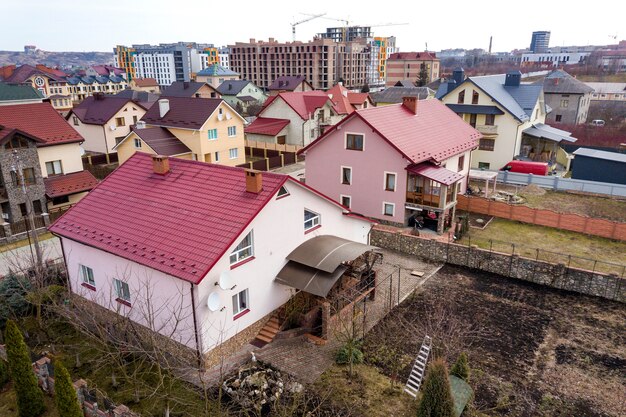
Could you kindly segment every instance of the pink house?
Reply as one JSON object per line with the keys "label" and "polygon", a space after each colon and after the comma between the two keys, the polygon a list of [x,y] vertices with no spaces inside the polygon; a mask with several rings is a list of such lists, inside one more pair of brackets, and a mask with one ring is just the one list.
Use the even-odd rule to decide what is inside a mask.
{"label": "pink house", "polygon": [[300,151],[306,155],[306,182],[351,210],[386,223],[397,225],[414,224],[416,218],[440,233],[451,224],[455,211],[457,193],[465,192],[470,163],[470,151],[476,148],[481,134],[462,120],[438,100],[419,101],[415,98],[405,98],[403,104],[356,110],[311,144]]}
{"label": "pink house", "polygon": [[[299,247],[322,240],[343,247],[366,251],[372,222],[357,215],[302,183],[286,175],[249,171],[244,169],[137,152],[76,205],[50,227],[50,231],[60,237],[72,292],[149,328],[197,352],[199,356],[207,354],[215,347],[241,334],[246,343],[253,339],[273,311],[285,303],[299,290],[325,296],[330,288],[318,289],[315,281],[332,284],[345,269],[341,250],[332,251],[336,264],[325,271],[318,270],[317,263],[311,264],[290,257]],[[242,332],[252,326],[256,333]]]}

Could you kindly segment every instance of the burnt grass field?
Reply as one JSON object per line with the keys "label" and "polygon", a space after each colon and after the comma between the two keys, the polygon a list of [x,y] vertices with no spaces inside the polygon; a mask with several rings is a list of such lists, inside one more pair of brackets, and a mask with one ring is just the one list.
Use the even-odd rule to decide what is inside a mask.
{"label": "burnt grass field", "polygon": [[470,382],[474,390],[474,399],[464,415],[547,416],[626,416],[626,305],[601,299],[561,291],[492,274],[447,266],[430,279],[419,292],[408,298],[366,336],[364,346],[366,361],[380,368],[388,375],[404,383],[425,334],[433,336],[433,354],[445,357],[451,365],[462,350],[468,354],[472,371]]}

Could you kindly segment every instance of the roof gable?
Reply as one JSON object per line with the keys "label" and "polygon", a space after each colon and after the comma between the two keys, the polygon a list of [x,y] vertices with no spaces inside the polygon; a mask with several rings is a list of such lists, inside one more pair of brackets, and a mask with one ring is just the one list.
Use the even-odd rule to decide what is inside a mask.
{"label": "roof gable", "polygon": [[33,103],[31,104],[24,104],[4,106],[0,106],[0,125],[10,128],[18,129],[28,134],[41,139],[46,142],[38,146],[45,146],[76,142],[81,142],[85,139],[48,103]]}
{"label": "roof gable", "polygon": [[321,91],[308,91],[304,92],[283,92],[269,98],[265,103],[263,108],[259,114],[260,115],[277,100],[280,99],[296,112],[303,120],[307,120],[316,110],[328,103],[332,108],[332,102],[326,93]]}
{"label": "roof gable", "polygon": [[312,87],[305,77],[301,75],[295,76],[278,76],[267,89],[271,91],[276,90],[293,91],[303,82],[309,85],[312,90]]}
{"label": "roof gable", "polygon": [[247,85],[251,83],[250,81],[246,80],[226,80],[221,84],[217,87],[217,91],[222,95],[236,95],[240,93]]}
{"label": "roof gable", "polygon": [[197,75],[204,76],[237,76],[240,74],[227,68],[222,66],[218,64],[214,64],[198,72]]}
{"label": "roof gable", "polygon": [[83,124],[105,125],[121,110],[129,103],[145,109],[141,104],[134,102],[128,98],[109,95],[98,95],[85,98],[78,106],[74,107],[67,116],[68,120],[71,114],[75,115]]}
{"label": "roof gable", "polygon": [[148,124],[157,126],[199,130],[223,101],[222,99],[214,98],[169,97],[168,96],[170,110],[166,113],[164,117],[160,117],[160,111],[158,102],[153,105],[146,113],[141,120]]}
{"label": "roof gable", "polygon": [[206,86],[215,92],[215,89],[206,83],[202,82],[185,82],[177,81],[174,82],[162,92],[161,96],[165,98],[174,97],[192,97],[202,88]]}

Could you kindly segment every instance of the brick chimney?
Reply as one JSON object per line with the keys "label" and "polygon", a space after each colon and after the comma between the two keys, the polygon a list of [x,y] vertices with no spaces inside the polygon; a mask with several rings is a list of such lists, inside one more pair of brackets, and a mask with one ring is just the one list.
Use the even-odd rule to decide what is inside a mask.
{"label": "brick chimney", "polygon": [[163,118],[167,113],[170,110],[169,101],[168,99],[159,99],[158,102],[160,118]]}
{"label": "brick chimney", "polygon": [[403,97],[403,101],[402,105],[409,110],[415,115],[417,115],[417,111],[418,101],[417,97]]}
{"label": "brick chimney", "polygon": [[246,192],[257,194],[261,192],[263,187],[262,186],[262,172],[255,170],[247,169],[245,170],[246,178]]}
{"label": "brick chimney", "polygon": [[153,164],[153,169],[154,173],[161,175],[163,175],[167,174],[170,170],[169,165],[169,161],[168,156],[160,155],[154,155],[152,156]]}

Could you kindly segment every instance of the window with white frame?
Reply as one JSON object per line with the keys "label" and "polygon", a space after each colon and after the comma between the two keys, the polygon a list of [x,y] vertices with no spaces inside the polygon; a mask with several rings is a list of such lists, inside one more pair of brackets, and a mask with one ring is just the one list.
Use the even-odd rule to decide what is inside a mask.
{"label": "window with white frame", "polygon": [[128,283],[125,282],[118,279],[114,279],[114,284],[117,298],[124,301],[129,302],[130,302],[130,292]]}
{"label": "window with white frame", "polygon": [[84,265],[80,265],[80,272],[82,280],[84,283],[92,286],[95,287],[95,281],[93,272],[92,268],[88,267]]}
{"label": "window with white frame", "polygon": [[229,157],[230,159],[234,159],[238,158],[238,148],[232,148],[230,149],[229,150]]}
{"label": "window with white frame", "polygon": [[135,148],[139,149],[143,148],[142,147],[141,139],[137,138],[134,138],[134,144]]}
{"label": "window with white frame", "polygon": [[249,309],[249,304],[248,289],[246,289],[232,296],[233,310],[233,315],[235,316]]}
{"label": "window with white frame", "polygon": [[352,176],[352,168],[350,167],[342,167],[341,170],[341,183],[344,184],[349,185],[351,184]]}
{"label": "window with white frame", "polygon": [[236,135],[236,126],[229,126],[228,129],[228,136],[231,137],[235,137]]}
{"label": "window with white frame", "polygon": [[48,176],[60,175],[63,174],[62,165],[61,160],[57,160],[55,161],[50,161],[46,162],[46,169]]}
{"label": "window with white frame", "polygon": [[385,190],[388,191],[395,191],[396,185],[396,174],[394,173],[385,173]]}
{"label": "window with white frame", "polygon": [[340,198],[341,204],[346,207],[349,208],[351,207],[351,197],[349,196],[341,195]]}
{"label": "window with white frame", "polygon": [[219,151],[215,151],[217,152],[214,152],[214,162],[219,162],[220,158],[219,157]]}
{"label": "window with white frame", "polygon": [[320,216],[319,214],[306,209],[304,209],[304,229],[305,231],[317,226],[320,225]]}
{"label": "window with white frame", "polygon": [[230,264],[232,265],[242,261],[253,256],[254,251],[253,248],[253,232],[251,231],[238,245],[233,251],[230,255]]}
{"label": "window with white frame", "polygon": [[384,202],[383,205],[383,214],[386,216],[394,216],[395,206],[395,204],[391,203]]}
{"label": "window with white frame", "polygon": [[208,132],[208,139],[211,140],[216,140],[218,137],[218,133],[216,128],[214,129],[209,129]]}

